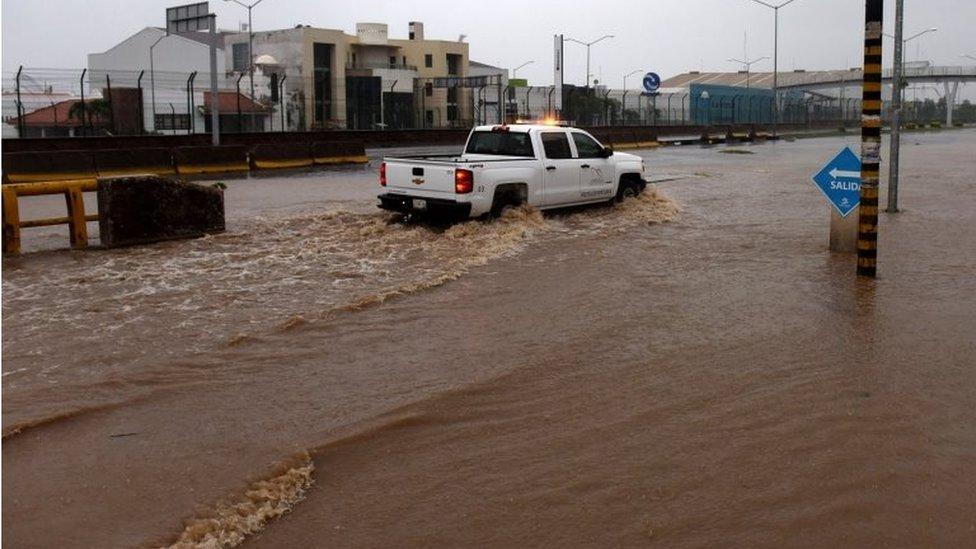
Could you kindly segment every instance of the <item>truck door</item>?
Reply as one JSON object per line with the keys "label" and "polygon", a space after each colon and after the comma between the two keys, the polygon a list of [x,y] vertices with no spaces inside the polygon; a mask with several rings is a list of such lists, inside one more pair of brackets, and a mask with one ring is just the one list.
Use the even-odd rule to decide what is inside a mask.
{"label": "truck door", "polygon": [[543,173],[545,200],[544,206],[579,202],[579,174],[581,161],[573,157],[569,142],[569,135],[565,130],[540,131],[544,154],[543,163]]}
{"label": "truck door", "polygon": [[572,136],[580,163],[579,178],[580,194],[583,200],[606,198],[612,197],[613,189],[614,167],[610,159],[602,157],[603,146],[587,134],[581,132],[573,131]]}

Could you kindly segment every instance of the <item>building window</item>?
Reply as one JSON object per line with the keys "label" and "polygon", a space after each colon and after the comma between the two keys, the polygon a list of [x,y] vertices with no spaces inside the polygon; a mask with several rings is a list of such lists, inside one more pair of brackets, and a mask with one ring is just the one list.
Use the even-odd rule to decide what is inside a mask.
{"label": "building window", "polygon": [[415,33],[412,31],[410,31],[409,34],[409,40],[414,40],[415,38]]}
{"label": "building window", "polygon": [[432,68],[433,66],[433,58],[432,54],[425,54],[425,67],[428,68]]}
{"label": "building window", "polygon": [[456,104],[458,100],[458,87],[451,87],[447,89],[447,102],[451,104]]}
{"label": "building window", "polygon": [[389,58],[389,62],[390,68],[395,68],[396,66],[396,57],[394,56],[390,56]]}
{"label": "building window", "polygon": [[447,69],[448,75],[460,75],[460,69],[462,56],[458,54],[447,54],[446,56],[448,71]]}
{"label": "building window", "polygon": [[189,114],[155,114],[154,125],[156,130],[185,130],[189,128]]}
{"label": "building window", "polygon": [[434,96],[433,95],[433,84],[429,82],[425,84],[425,96],[430,97]]}
{"label": "building window", "polygon": [[232,55],[233,71],[242,72],[249,69],[250,64],[248,50],[248,43],[236,43],[232,45]]}
{"label": "building window", "polygon": [[325,43],[313,43],[313,60],[314,112],[313,120],[318,124],[324,124],[332,118],[332,57],[334,50],[334,45]]}

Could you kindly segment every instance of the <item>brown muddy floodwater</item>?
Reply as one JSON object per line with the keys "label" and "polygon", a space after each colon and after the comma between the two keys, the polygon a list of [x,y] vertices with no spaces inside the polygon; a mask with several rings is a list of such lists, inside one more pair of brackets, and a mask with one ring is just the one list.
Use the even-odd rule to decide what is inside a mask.
{"label": "brown muddy floodwater", "polygon": [[[742,147],[755,154],[720,155],[721,148],[672,148],[641,152],[659,183],[626,204],[545,214],[523,208],[494,223],[471,222],[444,228],[412,223],[374,210],[375,167],[227,181],[229,232],[202,239],[111,251],[51,250],[67,241],[55,232],[28,233],[23,258],[3,259],[3,542],[13,547],[253,546],[258,547],[533,546],[639,547],[786,546],[975,546],[976,531],[976,131],[908,135],[903,151],[902,214],[882,216],[878,280],[855,281],[853,256],[826,252],[828,208],[807,178],[853,137],[813,139]],[[54,204],[39,202],[21,208],[44,213]]]}

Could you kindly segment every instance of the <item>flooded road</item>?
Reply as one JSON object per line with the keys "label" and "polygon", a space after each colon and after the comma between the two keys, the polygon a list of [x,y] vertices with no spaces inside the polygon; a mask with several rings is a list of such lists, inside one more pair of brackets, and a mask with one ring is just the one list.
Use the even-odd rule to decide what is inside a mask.
{"label": "flooded road", "polygon": [[407,224],[374,210],[375,168],[228,181],[228,233],[198,240],[115,251],[46,251],[3,262],[3,541],[18,546],[120,547],[220,540],[260,547],[448,545],[685,546],[958,546],[976,543],[976,198],[976,131],[910,135],[903,150],[903,214],[882,217],[878,281],[855,281],[853,257],[826,253],[828,207],[807,177],[854,136],[741,147],[755,154],[725,155],[717,148],[677,148],[640,152],[661,182],[638,202],[545,215],[522,209],[491,225],[474,222],[443,229]]}

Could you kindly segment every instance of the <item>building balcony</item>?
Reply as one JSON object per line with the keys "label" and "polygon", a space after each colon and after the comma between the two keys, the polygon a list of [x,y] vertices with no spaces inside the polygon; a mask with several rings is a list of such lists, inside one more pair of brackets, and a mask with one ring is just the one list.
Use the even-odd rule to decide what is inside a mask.
{"label": "building balcony", "polygon": [[346,64],[346,69],[353,70],[384,69],[400,70],[413,71],[417,71],[417,67],[412,65],[385,63],[358,62],[354,63],[350,62]]}

